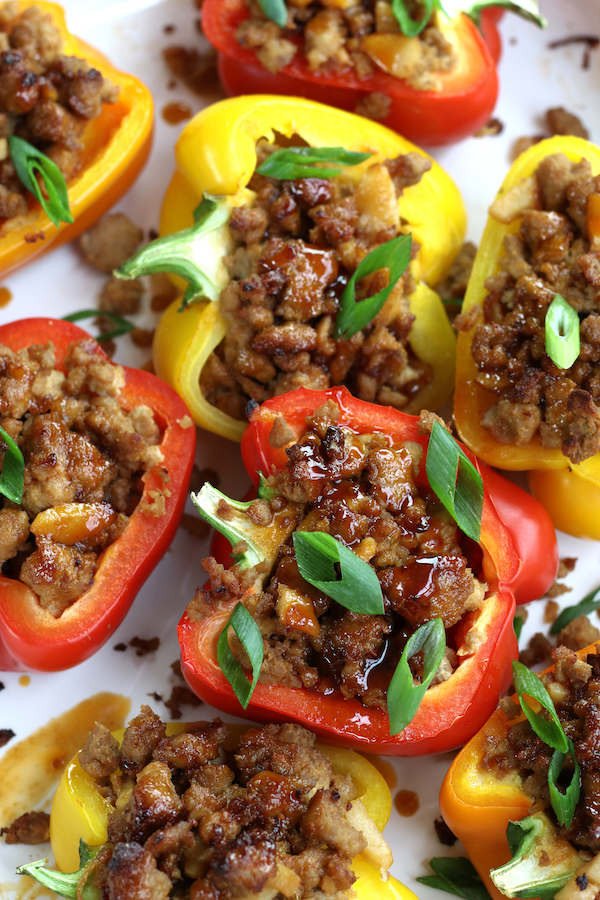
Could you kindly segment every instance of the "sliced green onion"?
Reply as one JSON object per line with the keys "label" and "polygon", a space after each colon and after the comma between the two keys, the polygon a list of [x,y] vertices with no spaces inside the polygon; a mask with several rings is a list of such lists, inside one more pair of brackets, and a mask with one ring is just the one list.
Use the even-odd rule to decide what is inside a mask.
{"label": "sliced green onion", "polygon": [[64,873],[46,867],[48,862],[47,858],[22,865],[16,869],[17,874],[29,876],[58,895],[73,900],[101,900],[102,892],[99,888],[91,884],[87,883],[78,889],[79,882],[85,875],[85,868],[100,850],[102,846],[89,846],[80,838],[79,848],[80,868],[74,873]]}
{"label": "sliced green onion", "polygon": [[[506,864],[490,871],[490,877],[500,892],[508,897],[531,898],[551,898],[563,887],[583,861],[568,841],[557,836],[555,824],[549,820],[545,813],[537,813],[517,821],[510,821],[506,831],[507,840],[512,857]],[[557,845],[560,840],[560,847],[557,853]]]}
{"label": "sliced green onion", "polygon": [[209,236],[220,230],[230,218],[231,209],[225,200],[205,193],[202,201],[194,211],[194,226],[154,240],[141,249],[114,272],[115,277],[125,280],[162,272],[177,274],[189,283],[182,301],[182,309],[193,301],[202,298],[217,300],[221,291],[216,279],[216,268],[221,264],[222,254],[216,253]]}
{"label": "sliced green onion", "polygon": [[286,26],[287,18],[287,9],[284,0],[258,0],[259,5],[265,16],[276,23],[280,28],[284,28]]}
{"label": "sliced green onion", "polygon": [[340,166],[355,166],[369,158],[373,154],[349,151],[342,147],[292,147],[277,150],[269,156],[255,171],[259,174],[281,180],[292,180],[306,178],[329,178],[339,175],[341,171]]}
{"label": "sliced green onion", "polygon": [[481,476],[455,440],[437,420],[433,424],[427,451],[426,466],[427,478],[431,487],[443,505],[466,535],[478,542],[480,538],[483,503],[483,485]]}
{"label": "sliced green onion", "polygon": [[569,369],[578,357],[580,352],[580,323],[578,314],[575,310],[560,294],[556,294],[547,311],[545,322],[545,345],[546,353],[559,369]]}
{"label": "sliced green onion", "polygon": [[392,12],[398,23],[403,34],[408,37],[415,37],[421,33],[429,22],[433,9],[439,7],[438,3],[433,0],[421,0],[421,4],[424,8],[424,15],[417,22],[410,17],[405,0],[393,0],[392,7]]}
{"label": "sliced green onion", "polygon": [[[410,724],[415,715],[426,692],[442,661],[446,647],[446,635],[442,619],[438,617],[423,624],[412,634],[406,644],[387,691],[387,701],[390,724],[390,734],[394,735],[399,733]],[[424,656],[422,681],[415,685],[409,661],[412,657],[422,651]]]}
{"label": "sliced green onion", "polygon": [[[568,754],[563,753],[559,750],[554,751],[548,771],[548,781],[551,805],[557,817],[559,824],[569,828],[571,824],[580,793],[581,783],[580,770],[577,760],[574,746],[571,740],[567,738],[568,746]],[[558,787],[558,782],[567,754],[571,757],[573,768],[571,779],[564,793]]]}
{"label": "sliced green onion", "polygon": [[600,589],[596,589],[588,594],[577,604],[568,607],[563,610],[553,623],[550,629],[550,634],[557,634],[576,618],[582,615],[586,616],[600,608]]}
{"label": "sliced green onion", "polygon": [[[48,217],[57,228],[61,221],[67,223],[73,223],[74,219],[70,211],[67,185],[62,173],[56,164],[47,156],[25,140],[14,135],[9,135],[8,142],[11,156],[18,178],[27,190],[37,198]],[[44,197],[36,177],[36,172],[41,175],[48,195],[48,200]]]}
{"label": "sliced green onion", "polygon": [[467,900],[490,900],[490,896],[481,878],[470,861],[463,857],[442,857],[430,859],[429,864],[435,875],[417,877],[416,881],[432,888],[445,891]]}
{"label": "sliced green onion", "polygon": [[524,623],[524,618],[520,616],[515,616],[513,620],[513,625],[516,637],[518,642],[521,635],[522,630]]}
{"label": "sliced green onion", "polygon": [[[513,680],[520,704],[536,735],[551,748],[565,754],[569,751],[568,741],[561,724],[552,701],[546,689],[538,677],[523,664],[515,660],[512,665]],[[535,699],[550,716],[550,721],[534,711],[524,697],[525,694]]]}
{"label": "sliced green onion", "polygon": [[[217,646],[217,658],[222,671],[243,708],[247,708],[259,678],[264,654],[263,640],[259,629],[254,619],[240,602],[234,608],[219,638]],[[251,683],[241,666],[235,658],[229,646],[228,633],[230,626],[234,630],[249,658],[252,667],[253,675]]]}
{"label": "sliced green onion", "polygon": [[99,310],[89,309],[76,312],[63,317],[65,321],[75,322],[89,318],[106,318],[115,324],[115,328],[100,334],[95,338],[99,342],[116,338],[133,331],[136,326],[126,319],[113,313]]}
{"label": "sliced green onion", "polygon": [[21,450],[13,439],[4,429],[0,427],[0,453],[4,453],[2,471],[0,477],[0,493],[16,504],[21,504],[24,485],[24,460]]}
{"label": "sliced green onion", "polygon": [[[342,294],[338,313],[335,321],[334,338],[345,340],[363,329],[377,315],[410,262],[411,235],[399,235],[371,251],[361,262],[351,277]],[[356,282],[383,268],[389,268],[389,281],[388,286],[374,295],[356,303]]]}
{"label": "sliced green onion", "polygon": [[[190,494],[192,500],[201,517],[220,533],[224,535],[233,547],[244,541],[247,549],[240,555],[232,554],[235,562],[242,570],[259,564],[266,558],[262,549],[250,538],[249,534],[255,527],[245,514],[254,501],[245,502],[232,500],[206,481],[199,492]],[[225,502],[231,511],[230,517],[226,518],[221,517],[218,513],[221,502]]]}
{"label": "sliced green onion", "polygon": [[383,615],[384,611],[383,597],[380,584],[374,569],[328,533],[297,531],[292,534],[298,568],[303,578],[345,608],[360,614]]}

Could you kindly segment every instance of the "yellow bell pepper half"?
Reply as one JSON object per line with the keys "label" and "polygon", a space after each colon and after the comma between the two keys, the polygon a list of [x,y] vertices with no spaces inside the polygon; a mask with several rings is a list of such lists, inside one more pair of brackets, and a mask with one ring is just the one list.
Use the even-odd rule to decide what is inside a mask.
{"label": "yellow bell pepper half", "polygon": [[[93,782],[74,757],[65,769],[58,786],[52,806],[50,824],[50,838],[57,867],[63,872],[73,872],[79,869],[79,839],[94,847],[106,842],[108,817],[113,807],[95,788]],[[391,811],[391,794],[383,776],[366,758],[356,752],[319,743],[314,746],[331,759],[334,773],[351,777],[361,800],[378,830],[383,830]],[[358,900],[417,900],[414,894],[391,875],[387,881],[382,881],[378,870],[361,854],[351,863],[358,880],[352,885]],[[182,732],[187,725],[181,723],[168,723],[167,736]],[[247,725],[228,725],[230,733],[240,736],[248,729]],[[118,740],[122,739],[125,730],[114,732]]]}
{"label": "yellow bell pepper half", "polygon": [[[175,148],[177,168],[163,202],[160,225],[161,235],[171,234],[193,225],[193,212],[205,194],[231,198],[231,205],[246,205],[249,201],[248,183],[256,167],[256,143],[261,137],[269,141],[297,136],[312,147],[343,146],[348,150],[373,153],[369,160],[344,171],[343,177],[356,182],[371,163],[415,151],[427,155],[400,136],[375,122],[304,99],[267,96],[229,98],[202,111],[184,129]],[[399,211],[420,248],[411,268],[419,287],[409,300],[416,320],[408,340],[418,356],[433,367],[434,378],[429,388],[419,394],[417,407],[405,410],[411,413],[438,406],[450,395],[456,343],[439,297],[426,285],[438,283],[446,274],[465,237],[466,219],[463,202],[452,180],[436,162],[417,185],[406,188],[399,200]],[[198,380],[205,362],[224,336],[225,325],[218,312],[218,302],[195,303],[178,313],[178,302],[166,311],[158,326],[154,347],[155,371],[181,394],[197,423],[210,431],[239,441],[246,425],[211,406],[203,397]],[[211,236],[211,276],[221,290],[229,278],[220,260],[232,244],[226,224]]]}
{"label": "yellow bell pepper half", "polygon": [[[473,332],[459,333],[457,346],[456,383],[454,398],[454,419],[461,439],[482,460],[495,467],[510,470],[530,470],[529,480],[532,493],[548,510],[556,527],[575,536],[600,539],[600,457],[596,455],[575,466],[571,465],[568,458],[558,449],[543,449],[536,436],[529,444],[522,446],[500,444],[480,423],[485,410],[498,399],[475,382],[477,371],[471,352]],[[543,159],[552,154],[562,152],[572,161],[588,159],[596,176],[600,171],[600,148],[580,138],[568,136],[557,136],[534,145],[516,160],[502,184],[498,196],[502,195],[523,180],[531,176]],[[462,309],[463,313],[475,305],[482,305],[487,294],[485,281],[498,272],[505,236],[519,230],[521,220],[505,225],[489,217],[475,261]]]}

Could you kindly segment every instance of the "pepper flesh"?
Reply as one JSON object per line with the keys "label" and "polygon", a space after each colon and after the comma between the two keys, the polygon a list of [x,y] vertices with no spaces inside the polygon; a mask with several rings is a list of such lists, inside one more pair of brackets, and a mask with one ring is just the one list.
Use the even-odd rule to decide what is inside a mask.
{"label": "pepper flesh", "polygon": [[[489,767],[481,764],[496,743],[505,739],[510,725],[508,718],[501,709],[497,709],[484,726],[459,753],[448,770],[440,791],[440,810],[444,820],[451,830],[463,843],[469,857],[494,900],[504,900],[504,895],[500,893],[491,880],[489,872],[508,862],[511,858],[506,832],[509,821],[517,821],[528,816],[532,800],[523,790],[518,773],[510,773],[503,779],[498,779]],[[577,650],[577,656],[582,660],[590,653],[596,653],[596,644]],[[547,671],[555,671],[551,666]]]}
{"label": "pepper flesh", "polygon": [[[113,807],[95,788],[91,779],[84,771],[75,756],[67,766],[60,780],[53,802],[50,821],[50,835],[53,852],[57,866],[63,872],[76,871],[79,867],[79,839],[94,847],[106,842],[108,817]],[[331,759],[334,772],[352,779],[357,789],[359,797],[379,831],[385,827],[391,813],[391,794],[383,776],[368,760],[353,751],[318,743],[315,747]],[[361,854],[352,861],[352,868],[358,877],[353,887],[359,900],[417,900],[412,892],[393,877],[383,883],[378,872]],[[186,728],[185,723],[168,723],[167,736],[181,732]],[[243,726],[230,725],[228,729],[239,731],[239,736],[246,730]],[[114,733],[121,741],[124,731]]]}
{"label": "pepper flesh", "polygon": [[[484,411],[498,399],[475,382],[477,372],[471,351],[474,329],[459,334],[457,345],[456,384],[454,398],[454,419],[461,439],[479,458],[496,467],[511,470],[531,470],[530,486],[535,497],[546,506],[556,527],[576,536],[600,539],[600,517],[597,503],[600,499],[600,453],[574,466],[560,450],[543,448],[536,437],[524,446],[501,444],[480,424]],[[551,154],[562,152],[573,162],[585,157],[591,163],[593,174],[600,173],[600,148],[583,139],[569,136],[559,136],[538,143],[517,158],[505,179],[499,193],[503,194],[522,180],[531,176],[541,161]],[[505,225],[489,217],[475,261],[462,311],[466,312],[475,305],[482,305],[486,296],[485,281],[498,271],[505,235],[516,232],[516,224]],[[586,513],[579,507],[579,503],[586,504]]]}
{"label": "pepper flesh", "polygon": [[20,9],[36,6],[43,12],[50,14],[63,39],[63,54],[84,59],[120,88],[117,103],[104,105],[100,115],[87,123],[83,136],[83,164],[81,172],[67,184],[70,209],[74,220],[71,224],[61,223],[58,228],[51,222],[42,208],[32,201],[30,213],[23,224],[6,219],[0,237],[0,274],[4,276],[44,253],[72,240],[112,207],[129,188],[140,172],[150,151],[153,119],[153,101],[150,92],[137,78],[114,68],[104,55],[68,31],[63,10],[59,5],[45,0],[20,0]]}
{"label": "pepper flesh", "polygon": [[[480,644],[472,654],[466,657],[448,680],[429,688],[413,721],[402,733],[390,737],[387,711],[365,708],[358,699],[342,700],[335,694],[317,694],[312,690],[257,684],[246,712],[241,707],[217,662],[216,646],[235,601],[224,604],[200,623],[185,613],[179,627],[183,672],[192,690],[205,701],[229,713],[248,716],[264,721],[283,721],[291,717],[326,740],[370,752],[401,756],[412,756],[447,751],[465,742],[485,720],[510,680],[510,665],[517,651],[513,625],[515,594],[531,599],[532,585],[523,574],[534,559],[543,570],[537,588],[543,593],[554,579],[558,560],[554,533],[544,510],[535,501],[521,509],[517,503],[505,523],[495,510],[494,498],[506,486],[502,478],[488,480],[489,471],[483,467],[484,503],[480,546],[483,552],[483,576],[491,589],[480,613],[469,613],[458,629],[457,644],[463,643],[469,628],[476,628]],[[268,444],[273,420],[282,416],[297,438],[304,434],[306,418],[329,399],[340,407],[339,425],[358,433],[384,432],[396,442],[416,441],[426,449],[427,441],[417,430],[418,419],[388,407],[380,407],[356,399],[344,388],[334,388],[321,392],[299,390],[269,400],[254,413],[241,445],[246,471],[256,480],[258,472],[280,471],[288,460],[284,448],[275,449]],[[524,548],[514,538],[524,521],[530,523],[530,544]]]}
{"label": "pepper flesh", "polygon": [[379,70],[367,78],[358,78],[354,71],[318,73],[311,72],[301,54],[297,53],[291,62],[277,73],[270,72],[261,65],[254,52],[239,45],[235,37],[237,27],[249,14],[244,0],[205,0],[203,7],[203,32],[219,52],[218,65],[221,82],[229,95],[275,93],[300,96],[322,101],[345,110],[354,111],[359,100],[374,92],[384,93],[391,101],[390,113],[381,122],[411,140],[428,146],[454,142],[471,135],[487,122],[495,105],[498,91],[498,81],[495,64],[501,48],[493,14],[485,10],[482,15],[486,35],[485,40],[471,20],[460,14],[445,25],[444,33],[453,43],[458,59],[456,67],[448,72],[436,73],[441,89],[434,91],[416,90],[400,79]]}
{"label": "pepper flesh", "polygon": [[[405,139],[374,122],[306,100],[265,96],[233,98],[214,105],[200,112],[184,129],[175,148],[177,169],[166,194],[161,214],[160,234],[170,234],[192,225],[193,213],[205,194],[244,198],[244,190],[256,167],[256,142],[261,136],[272,142],[276,133],[288,138],[297,135],[312,147],[344,145],[347,150],[366,151],[374,154],[367,162],[353,168],[348,178],[357,179],[369,164],[418,150]],[[411,268],[418,285],[410,300],[411,311],[416,317],[408,339],[415,353],[433,368],[433,383],[420,393],[409,413],[439,406],[447,398],[454,365],[455,343],[442,303],[428,285],[443,279],[463,241],[466,225],[464,206],[456,186],[436,162],[417,185],[406,188],[399,202],[401,214],[421,248]],[[177,390],[185,400],[197,424],[220,435],[239,441],[246,425],[206,402],[198,382],[204,363],[225,336],[225,323],[218,312],[218,302],[192,304],[180,313],[178,300],[164,314],[155,333],[154,354],[157,373]],[[223,234],[224,254],[228,250]]]}
{"label": "pepper flesh", "polygon": [[[59,671],[75,666],[91,656],[111,637],[131,606],[139,590],[169,546],[177,529],[184,505],[195,452],[195,430],[182,401],[170,388],[154,376],[141,370],[124,367],[125,385],[119,398],[127,409],[143,403],[151,408],[163,433],[160,446],[164,462],[145,473],[143,494],[122,535],[102,553],[92,586],[57,619],[40,606],[36,593],[22,582],[0,575],[0,670]],[[0,343],[15,351],[36,344],[53,343],[59,367],[72,341],[91,337],[76,325],[62,320],[36,318],[18,321],[0,327]],[[157,491],[164,497],[165,510],[163,515],[153,516],[144,512],[141,501],[151,502]],[[107,358],[99,345],[96,351],[103,360]]]}

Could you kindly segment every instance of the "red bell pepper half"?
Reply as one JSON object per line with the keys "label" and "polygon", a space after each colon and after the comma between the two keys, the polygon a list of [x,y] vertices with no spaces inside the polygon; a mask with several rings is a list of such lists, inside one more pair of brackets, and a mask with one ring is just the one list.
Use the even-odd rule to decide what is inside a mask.
{"label": "red bell pepper half", "polygon": [[[484,493],[481,540],[483,578],[489,585],[488,596],[481,611],[464,616],[454,637],[457,647],[476,620],[479,645],[463,660],[448,680],[429,688],[414,719],[401,733],[390,737],[387,712],[364,707],[358,699],[343,700],[337,691],[325,694],[306,689],[257,684],[246,711],[238,702],[217,661],[217,642],[236,600],[216,606],[208,618],[198,621],[186,613],[179,626],[183,673],[191,688],[201,699],[228,713],[265,721],[296,720],[328,741],[375,753],[402,756],[413,756],[447,751],[463,744],[487,718],[511,680],[511,662],[518,652],[513,626],[516,594],[520,602],[543,595],[556,576],[558,553],[554,530],[546,511],[522,490],[481,465]],[[253,413],[242,441],[242,453],[247,471],[257,483],[258,472],[269,473],[283,469],[288,459],[285,450],[269,446],[269,436],[275,418],[283,417],[298,439],[304,433],[306,418],[329,399],[340,407],[339,425],[360,433],[384,432],[398,442],[417,441],[427,450],[428,439],[417,432],[418,419],[390,407],[376,406],[357,399],[342,387],[320,392],[301,389],[267,401]],[[426,484],[424,464],[418,479]]]}
{"label": "red bell pepper half", "polygon": [[[185,405],[175,392],[154,375],[141,370],[124,367],[126,382],[119,399],[125,409],[144,404],[150,407],[163,434],[160,446],[164,463],[146,472],[142,499],[151,504],[158,490],[165,496],[165,513],[154,517],[145,513],[141,501],[131,516],[124,532],[102,553],[92,586],[56,619],[42,608],[34,592],[24,583],[0,575],[0,670],[59,671],[75,666],[91,656],[110,638],[127,613],[140,589],[170,545],[179,524],[185,501],[195,453],[195,431]],[[36,344],[54,343],[58,369],[73,341],[90,338],[89,334],[68,321],[45,318],[31,318],[0,326],[0,343],[15,351]],[[108,359],[99,344],[96,351],[102,359]]]}
{"label": "red bell pepper half", "polygon": [[220,80],[228,95],[255,94],[272,94],[301,96],[354,112],[358,101],[373,92],[381,92],[391,99],[390,113],[381,123],[420,145],[439,145],[457,141],[473,134],[489,120],[497,99],[498,81],[495,64],[500,56],[500,39],[496,24],[498,12],[493,8],[483,10],[481,15],[483,35],[472,21],[461,13],[455,21],[458,63],[454,70],[438,75],[442,90],[434,91],[415,90],[404,81],[380,70],[367,78],[359,79],[353,70],[336,73],[311,73],[303,56],[297,53],[290,63],[277,73],[272,73],[262,66],[253,50],[240,47],[235,36],[238,26],[249,15],[245,0],[204,0],[202,11],[202,25],[204,33],[217,50]]}

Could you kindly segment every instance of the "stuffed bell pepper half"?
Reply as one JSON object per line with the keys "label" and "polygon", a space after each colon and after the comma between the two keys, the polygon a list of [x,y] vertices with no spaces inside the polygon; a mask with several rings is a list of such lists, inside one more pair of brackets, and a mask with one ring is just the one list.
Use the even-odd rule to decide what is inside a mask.
{"label": "stuffed bell pepper half", "polygon": [[514,663],[515,698],[505,698],[483,728],[458,755],[449,770],[440,792],[440,806],[445,822],[465,846],[470,859],[495,900],[505,897],[533,898],[552,897],[562,900],[594,898],[600,889],[600,845],[597,804],[600,673],[600,647],[592,645],[575,652],[562,645],[552,651],[554,666],[538,676],[519,663]]}
{"label": "stuffed bell pepper half", "polygon": [[272,0],[268,4],[251,0],[205,0],[202,9],[202,29],[217,50],[220,80],[228,94],[277,93],[307,97],[374,118],[414,142],[427,146],[451,143],[473,134],[489,120],[498,94],[497,62],[500,52],[500,41],[496,25],[500,7],[505,7],[543,26],[536,0],[485,2],[439,2],[435,0],[380,0],[376,3],[345,0],[333,3],[328,0]]}
{"label": "stuffed bell pepper half", "polygon": [[19,868],[60,895],[77,900],[101,896],[113,900],[147,897],[164,900],[175,893],[182,900],[261,900],[301,896],[307,900],[338,900],[349,895],[360,900],[416,900],[412,892],[387,873],[393,856],[381,832],[391,813],[391,794],[380,772],[359,753],[315,742],[315,736],[299,725],[288,724],[253,727],[210,722],[165,724],[146,705],[123,732],[114,734],[97,722],[84,747],[65,769],[54,799],[50,822],[52,848],[59,871],[45,868],[46,859]]}
{"label": "stuffed bell pepper half", "polygon": [[475,263],[460,318],[454,415],[459,435],[480,459],[499,468],[528,470],[532,492],[547,507],[557,527],[575,536],[600,539],[600,279],[598,275],[600,244],[600,148],[576,137],[556,137],[533,146],[515,161],[492,207]]}
{"label": "stuffed bell pepper half", "polygon": [[455,343],[442,303],[429,286],[445,276],[462,243],[466,224],[463,204],[455,185],[436,163],[398,135],[373,122],[307,100],[272,97],[246,97],[227,100],[205,109],[183,130],[176,147],[177,169],[166,195],[161,216],[161,238],[144,248],[115,273],[122,278],[160,271],[175,272],[189,283],[182,302],[173,303],[158,325],[154,348],[156,371],[183,396],[198,425],[238,441],[247,423],[246,406],[299,387],[323,389],[342,382],[363,399],[404,408],[409,413],[436,407],[448,397],[453,378]]}
{"label": "stuffed bell pepper half", "polygon": [[557,562],[555,535],[547,513],[533,498],[484,467],[480,474],[435,415],[424,412],[420,418],[358,400],[342,387],[322,392],[300,390],[272,399],[254,410],[241,446],[246,468],[259,485],[257,501],[232,502],[208,483],[193,498],[199,511],[233,546],[234,567],[222,545],[202,564],[211,581],[206,590],[198,590],[179,626],[183,674],[196,694],[219,709],[265,721],[293,720],[315,731],[322,739],[374,753],[411,756],[447,751],[464,743],[483,723],[510,682],[510,665],[517,652],[513,623],[516,596],[521,603],[542,596],[555,577]]}
{"label": "stuffed bell pepper half", "polygon": [[0,28],[4,41],[0,58],[0,274],[5,275],[44,252],[70,240],[89,227],[125,193],[140,172],[150,148],[154,104],[150,93],[137,79],[114,68],[101,53],[68,32],[62,7],[45,0],[20,0],[16,3],[4,3],[0,9]]}
{"label": "stuffed bell pepper half", "polygon": [[62,320],[36,318],[0,326],[0,451],[2,455],[0,527],[2,571],[0,575],[0,670],[59,671],[76,665],[89,657],[115,633],[141,587],[171,543],[183,510],[195,452],[195,427],[180,397],[153,374],[113,364],[94,340],[77,326]]}

